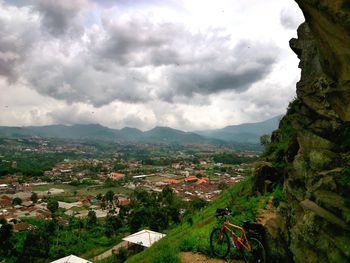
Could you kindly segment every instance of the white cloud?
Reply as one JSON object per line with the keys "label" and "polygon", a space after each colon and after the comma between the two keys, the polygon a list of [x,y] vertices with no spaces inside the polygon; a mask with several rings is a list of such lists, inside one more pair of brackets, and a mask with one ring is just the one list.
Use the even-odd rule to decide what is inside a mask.
{"label": "white cloud", "polygon": [[295,35],[295,28],[302,19],[301,13],[294,2],[290,0],[204,1],[191,0],[175,1],[158,1],[122,2],[81,0],[71,1],[17,1],[15,6],[8,2],[0,2],[0,75],[1,107],[7,108],[0,118],[0,125],[18,125],[64,123],[99,123],[112,127],[131,126],[146,129],[158,125],[190,130],[220,127],[241,122],[261,120],[283,112],[295,92],[295,83],[299,74],[296,57],[288,47],[288,39]]}

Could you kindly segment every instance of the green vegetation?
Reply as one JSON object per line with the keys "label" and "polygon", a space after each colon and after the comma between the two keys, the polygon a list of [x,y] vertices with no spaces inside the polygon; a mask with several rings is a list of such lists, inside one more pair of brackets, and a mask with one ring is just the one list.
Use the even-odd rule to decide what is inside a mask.
{"label": "green vegetation", "polygon": [[286,120],[282,120],[278,132],[274,134],[277,138],[270,143],[265,146],[265,149],[261,157],[266,159],[272,162],[273,167],[281,171],[287,168],[287,164],[292,155],[296,153],[297,149],[296,135],[294,131],[290,122]]}
{"label": "green vegetation", "polygon": [[18,197],[15,197],[12,202],[13,205],[21,205],[22,203],[22,199]]}
{"label": "green vegetation", "polygon": [[278,185],[274,190],[272,194],[273,198],[273,204],[275,207],[279,207],[278,206],[280,202],[285,202],[287,201],[285,196],[283,192],[283,189],[281,185]]}
{"label": "green vegetation", "polygon": [[189,251],[200,252],[210,256],[209,238],[210,232],[217,223],[214,215],[217,208],[227,207],[232,210],[233,215],[230,221],[237,224],[241,224],[246,220],[255,220],[257,215],[258,209],[263,207],[267,199],[267,196],[256,196],[252,195],[251,190],[252,185],[251,177],[224,192],[219,199],[211,203],[199,212],[188,216],[192,220],[186,220],[180,225],[170,230],[165,238],[155,244],[150,248],[128,259],[127,263],[153,263],[164,262],[175,263],[180,262],[179,251]]}
{"label": "green vegetation", "polygon": [[34,230],[14,233],[6,228],[1,227],[1,248],[7,248],[1,251],[0,259],[5,259],[5,262],[49,262],[55,259],[71,254],[77,254],[86,258],[90,258],[95,255],[100,253],[111,247],[121,240],[121,236],[117,235],[113,235],[108,237],[104,234],[104,227],[96,221],[95,223],[90,221],[92,219],[85,219],[69,218],[69,225],[62,224],[56,219],[51,220],[31,219],[22,219],[36,226]]}
{"label": "green vegetation", "polygon": [[[42,176],[45,170],[51,170],[52,166],[57,163],[62,161],[66,158],[72,158],[77,156],[72,153],[43,153],[21,152],[22,153],[8,151],[10,152],[1,153],[5,156],[5,159],[9,162],[0,162],[0,176],[9,174],[20,173],[26,176]],[[16,162],[16,165],[13,165],[13,162]]]}
{"label": "green vegetation", "polygon": [[215,163],[232,164],[239,164],[251,162],[252,162],[258,159],[256,158],[241,156],[238,155],[233,153],[221,153],[213,156],[213,159]]}

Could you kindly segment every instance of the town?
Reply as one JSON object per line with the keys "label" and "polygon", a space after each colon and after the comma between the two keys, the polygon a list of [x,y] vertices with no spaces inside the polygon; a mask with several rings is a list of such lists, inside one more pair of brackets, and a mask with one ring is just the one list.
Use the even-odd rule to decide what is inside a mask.
{"label": "town", "polygon": [[[0,218],[5,219],[7,223],[11,224],[15,233],[31,231],[37,227],[38,221],[43,220],[50,220],[55,214],[55,220],[64,226],[69,225],[72,219],[87,220],[92,216],[96,221],[107,220],[113,210],[113,216],[117,216],[124,210],[130,211],[130,203],[136,191],[143,191],[150,194],[161,194],[170,189],[182,205],[177,205],[178,218],[184,217],[190,205],[199,209],[218,197],[222,191],[251,175],[258,153],[249,151],[237,152],[233,149],[202,145],[193,145],[181,146],[169,145],[117,144],[107,146],[102,143],[94,145],[83,142],[70,142],[38,138],[26,139],[4,139],[0,147],[0,166],[1,170],[0,185]],[[96,256],[89,253],[89,257]],[[140,227],[145,224],[141,222]]]}

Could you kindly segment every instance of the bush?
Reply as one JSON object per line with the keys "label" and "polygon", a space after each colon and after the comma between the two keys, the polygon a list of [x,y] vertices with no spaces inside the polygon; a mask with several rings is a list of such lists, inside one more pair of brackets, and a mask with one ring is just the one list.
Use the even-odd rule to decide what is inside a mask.
{"label": "bush", "polygon": [[125,262],[128,256],[128,252],[125,248],[121,248],[117,251],[119,252],[114,256],[114,260],[113,262],[117,263],[121,263]]}
{"label": "bush", "polygon": [[280,185],[276,187],[272,194],[273,198],[273,204],[275,207],[279,207],[278,206],[280,202],[285,202],[286,200],[286,198],[283,192],[282,185],[281,187]]}

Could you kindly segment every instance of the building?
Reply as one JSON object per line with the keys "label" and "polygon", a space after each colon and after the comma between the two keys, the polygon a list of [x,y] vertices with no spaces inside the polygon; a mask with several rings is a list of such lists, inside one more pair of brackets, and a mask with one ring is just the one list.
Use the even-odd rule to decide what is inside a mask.
{"label": "building", "polygon": [[112,180],[118,180],[126,176],[125,175],[125,174],[115,172],[111,172],[108,177]]}
{"label": "building", "polygon": [[92,262],[82,258],[78,257],[74,255],[69,255],[69,256],[59,259],[56,260],[51,262],[52,263],[92,263]]}
{"label": "building", "polygon": [[181,182],[179,180],[173,179],[164,179],[162,182],[169,184],[180,184]]}
{"label": "building", "polygon": [[167,235],[164,234],[149,230],[142,230],[138,232],[123,238],[123,240],[128,242],[131,243],[140,245],[146,247],[151,247],[153,244],[161,239]]}

